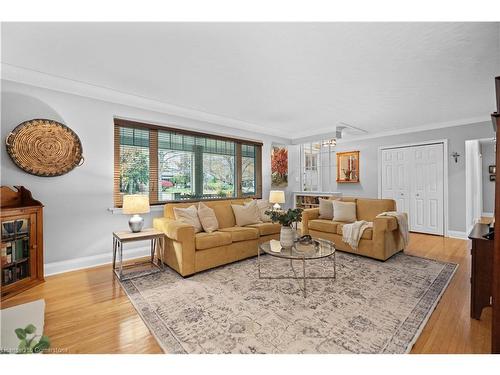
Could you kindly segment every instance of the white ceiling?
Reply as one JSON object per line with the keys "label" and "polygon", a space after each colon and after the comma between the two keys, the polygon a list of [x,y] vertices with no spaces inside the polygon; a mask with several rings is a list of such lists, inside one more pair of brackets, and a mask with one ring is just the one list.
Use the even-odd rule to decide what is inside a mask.
{"label": "white ceiling", "polygon": [[217,115],[233,126],[293,139],[332,132],[341,121],[374,133],[400,130],[432,124],[487,117],[495,109],[493,77],[500,74],[500,23],[168,23],[3,23],[1,62],[8,64],[151,99],[197,112]]}

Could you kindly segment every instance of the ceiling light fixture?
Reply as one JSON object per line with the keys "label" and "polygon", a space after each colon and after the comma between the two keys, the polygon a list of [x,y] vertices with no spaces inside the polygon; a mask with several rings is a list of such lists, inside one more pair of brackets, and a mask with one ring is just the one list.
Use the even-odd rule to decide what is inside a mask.
{"label": "ceiling light fixture", "polygon": [[328,140],[324,140],[323,139],[322,144],[324,147],[332,146],[336,146],[337,142],[337,139],[335,138],[333,138]]}

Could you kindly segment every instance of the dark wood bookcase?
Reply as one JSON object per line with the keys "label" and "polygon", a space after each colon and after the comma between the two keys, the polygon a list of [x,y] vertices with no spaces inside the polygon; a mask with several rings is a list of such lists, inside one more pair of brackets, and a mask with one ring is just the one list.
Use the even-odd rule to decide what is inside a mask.
{"label": "dark wood bookcase", "polygon": [[1,299],[6,299],[44,281],[43,256],[43,205],[33,198],[30,191],[21,186],[17,186],[13,189],[2,185],[1,190],[0,228],[1,232]]}

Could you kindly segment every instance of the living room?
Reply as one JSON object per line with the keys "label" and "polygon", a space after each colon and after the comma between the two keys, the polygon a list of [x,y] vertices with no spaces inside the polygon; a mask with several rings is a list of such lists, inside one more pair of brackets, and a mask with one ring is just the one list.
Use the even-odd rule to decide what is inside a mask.
{"label": "living room", "polygon": [[496,184],[496,128],[500,106],[500,22],[470,22],[461,18],[450,22],[1,22],[1,52],[2,318],[2,353],[123,354],[485,354],[500,353],[500,246],[494,239]]}

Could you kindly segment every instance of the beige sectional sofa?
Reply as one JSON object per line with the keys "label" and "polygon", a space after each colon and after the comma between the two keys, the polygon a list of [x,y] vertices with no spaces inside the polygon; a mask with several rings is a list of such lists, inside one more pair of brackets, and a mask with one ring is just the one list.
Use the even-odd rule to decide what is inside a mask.
{"label": "beige sectional sofa", "polygon": [[243,204],[250,199],[236,199],[234,200],[225,200],[203,201],[206,205],[214,210],[219,224],[219,230],[211,233],[202,232],[195,234],[194,227],[175,219],[173,209],[174,207],[185,208],[198,203],[169,203],[164,206],[164,217],[154,219],[153,223],[155,228],[164,232],[167,236],[164,257],[165,263],[184,277],[211,268],[257,255],[259,243],[272,239],[279,239],[280,225],[268,222],[248,225],[243,227],[237,227],[231,204]]}
{"label": "beige sectional sofa", "polygon": [[373,228],[369,228],[365,230],[360,240],[357,251],[342,241],[342,226],[346,223],[323,219],[319,219],[319,208],[307,209],[303,211],[302,234],[309,234],[314,237],[326,239],[335,243],[336,249],[381,260],[386,260],[399,251],[403,250],[404,246],[403,242],[399,235],[397,219],[393,217],[383,217],[377,218],[376,216],[383,212],[396,210],[396,204],[394,200],[388,199],[375,199],[343,197],[341,201],[356,202],[356,216],[357,220],[364,220],[373,222]]}

